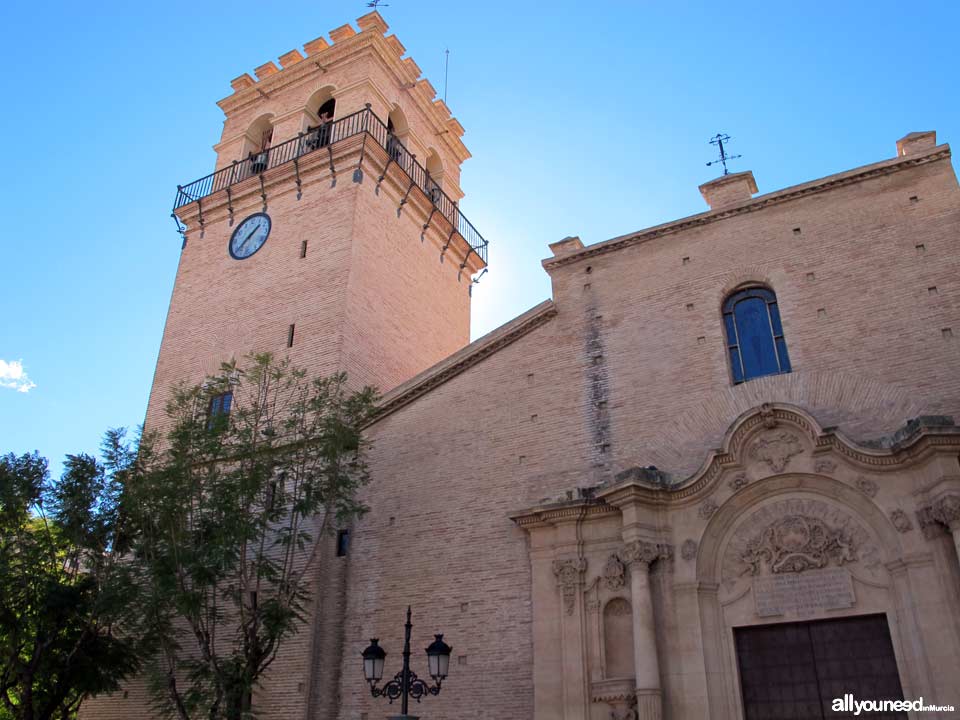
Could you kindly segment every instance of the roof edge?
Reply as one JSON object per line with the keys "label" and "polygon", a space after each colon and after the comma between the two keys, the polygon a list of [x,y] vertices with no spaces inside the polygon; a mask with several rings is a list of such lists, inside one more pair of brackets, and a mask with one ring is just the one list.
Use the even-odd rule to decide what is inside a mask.
{"label": "roof edge", "polygon": [[384,395],[367,427],[372,425],[470,368],[492,354],[509,345],[550,320],[558,313],[553,300],[548,299],[483,336],[388,392]]}
{"label": "roof edge", "polygon": [[542,265],[547,271],[587,258],[615,251],[665,235],[704,225],[730,217],[759,210],[769,206],[797,199],[838,187],[889,174],[915,166],[951,158],[951,152],[948,144],[941,144],[922,154],[894,158],[870,164],[764,194],[739,204],[693,215],[590,245],[579,251],[543,260]]}

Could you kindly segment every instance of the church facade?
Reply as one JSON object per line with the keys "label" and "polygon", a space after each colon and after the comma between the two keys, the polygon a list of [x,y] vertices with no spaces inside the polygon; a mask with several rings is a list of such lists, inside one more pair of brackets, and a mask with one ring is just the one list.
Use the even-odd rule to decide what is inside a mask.
{"label": "church facade", "polygon": [[[439,719],[620,720],[853,717],[829,711],[835,698],[924,700],[926,704],[960,705],[960,371],[960,193],[948,150],[931,131],[907,134],[890,159],[763,195],[750,172],[727,175],[700,186],[708,211],[587,247],[573,236],[552,244],[542,266],[552,280],[552,297],[473,343],[469,343],[470,284],[487,263],[486,242],[459,210],[463,131],[377,12],[281,57],[233,81],[215,174],[179,189],[175,214],[184,226],[184,244],[148,411],[147,425],[159,423],[169,388],[178,380],[197,380],[251,349],[273,351],[320,375],[343,369],[356,382],[386,390],[370,434],[372,483],[362,491],[371,511],[351,528],[348,552],[323,538],[311,622],[284,650],[253,702],[261,717],[354,720],[384,718],[394,710],[369,693],[359,658],[370,637],[382,638],[389,674],[399,668],[404,612],[413,606],[414,648],[424,648],[438,631],[455,648],[442,693],[419,704],[414,714]],[[133,683],[127,692],[89,702],[84,714],[100,718],[144,716],[148,703],[142,687]],[[953,713],[909,711],[873,717],[954,717]]]}

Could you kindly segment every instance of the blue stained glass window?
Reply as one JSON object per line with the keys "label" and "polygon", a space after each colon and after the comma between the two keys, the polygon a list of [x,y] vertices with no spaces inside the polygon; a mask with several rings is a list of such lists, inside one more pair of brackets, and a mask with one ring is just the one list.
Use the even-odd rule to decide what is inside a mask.
{"label": "blue stained glass window", "polygon": [[723,306],[724,324],[733,380],[735,384],[766,375],[790,372],[791,368],[776,297],[771,290],[761,287],[753,287],[740,290],[728,297]]}

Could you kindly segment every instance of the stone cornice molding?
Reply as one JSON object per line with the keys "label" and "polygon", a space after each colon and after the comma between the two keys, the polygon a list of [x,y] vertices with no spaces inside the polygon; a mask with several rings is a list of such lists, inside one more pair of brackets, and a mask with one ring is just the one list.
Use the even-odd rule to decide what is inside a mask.
{"label": "stone cornice molding", "polygon": [[543,260],[542,265],[548,271],[589,258],[613,252],[667,235],[702,226],[728,218],[761,210],[767,207],[803,198],[840,187],[887,175],[920,165],[951,158],[949,146],[945,144],[935,147],[923,154],[910,155],[883,161],[766,194],[737,205],[699,214],[589,246],[580,251]]}
{"label": "stone cornice molding", "polygon": [[835,453],[863,469],[880,472],[898,470],[913,464],[935,452],[960,452],[960,428],[939,418],[922,418],[908,423],[896,436],[898,440],[890,448],[880,449],[862,447],[835,429],[822,429],[813,417],[799,408],[781,404],[766,404],[745,413],[732,424],[723,441],[721,449],[710,452],[700,469],[687,479],[669,487],[646,482],[637,475],[628,476],[625,480],[596,490],[595,496],[614,506],[638,501],[650,505],[662,505],[679,501],[697,502],[711,492],[722,472],[741,466],[746,444],[759,432],[785,426],[801,432],[811,444],[814,455]]}
{"label": "stone cornice molding", "polygon": [[552,300],[547,300],[488,334],[476,340],[444,360],[412,378],[386,394],[382,399],[368,426],[372,425],[472,367],[498,351],[550,321],[558,313]]}
{"label": "stone cornice molding", "polygon": [[[900,470],[938,452],[953,454],[960,452],[960,427],[939,417],[921,418],[909,422],[894,436],[900,438],[888,449],[863,448],[835,430],[821,428],[813,417],[798,408],[777,404],[765,404],[746,413],[731,425],[724,440],[722,449],[711,452],[701,469],[681,483],[671,486],[661,484],[656,473],[646,472],[621,473],[619,482],[595,488],[591,497],[569,502],[534,507],[512,514],[510,518],[522,528],[549,526],[572,514],[587,512],[594,515],[617,513],[620,507],[636,503],[649,507],[700,502],[709,496],[724,471],[739,467],[745,446],[757,433],[784,425],[805,434],[815,456],[833,452],[843,455],[848,461],[875,472]],[[931,521],[946,524],[956,515],[955,523],[960,527],[960,496],[951,493],[942,498],[943,508],[936,512],[932,504],[926,511]]]}
{"label": "stone cornice molding", "polygon": [[520,527],[525,529],[554,526],[560,523],[583,518],[610,515],[620,513],[617,509],[605,503],[589,499],[580,500],[540,506],[519,512],[509,517]]}
{"label": "stone cornice molding", "polygon": [[590,682],[591,699],[593,702],[616,703],[618,702],[625,703],[635,700],[635,679],[616,679],[594,680]]}

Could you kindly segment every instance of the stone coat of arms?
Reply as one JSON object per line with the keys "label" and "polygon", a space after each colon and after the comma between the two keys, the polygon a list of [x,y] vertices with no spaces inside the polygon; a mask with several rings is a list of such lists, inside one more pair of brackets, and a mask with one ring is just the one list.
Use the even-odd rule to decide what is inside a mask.
{"label": "stone coat of arms", "polygon": [[758,576],[764,568],[771,573],[801,572],[805,570],[822,568],[832,564],[837,566],[856,561],[856,550],[852,539],[841,529],[833,529],[820,519],[802,515],[788,515],[770,525],[748,544],[741,558],[746,563],[749,574]]}

